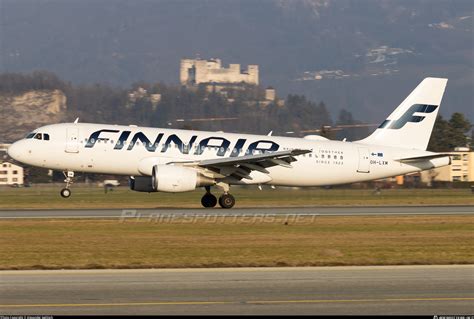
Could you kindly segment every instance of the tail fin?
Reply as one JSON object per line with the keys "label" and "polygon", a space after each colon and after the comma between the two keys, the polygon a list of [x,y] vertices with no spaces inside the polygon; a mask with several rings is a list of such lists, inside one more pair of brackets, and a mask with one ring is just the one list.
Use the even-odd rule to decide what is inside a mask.
{"label": "tail fin", "polygon": [[446,87],[447,79],[441,78],[425,78],[411,93],[388,117],[375,131],[375,132],[358,143],[382,145],[422,150],[426,150],[439,109],[440,104]]}

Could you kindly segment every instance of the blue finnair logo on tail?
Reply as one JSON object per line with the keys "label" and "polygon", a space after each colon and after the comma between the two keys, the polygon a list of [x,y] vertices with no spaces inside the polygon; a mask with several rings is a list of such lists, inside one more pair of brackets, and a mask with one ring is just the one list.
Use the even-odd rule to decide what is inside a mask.
{"label": "blue finnair logo on tail", "polygon": [[385,120],[379,127],[379,129],[399,129],[403,127],[407,122],[415,123],[423,121],[425,118],[425,116],[417,115],[413,115],[416,113],[424,113],[429,114],[436,110],[438,107],[437,105],[417,104],[413,104],[398,120]]}

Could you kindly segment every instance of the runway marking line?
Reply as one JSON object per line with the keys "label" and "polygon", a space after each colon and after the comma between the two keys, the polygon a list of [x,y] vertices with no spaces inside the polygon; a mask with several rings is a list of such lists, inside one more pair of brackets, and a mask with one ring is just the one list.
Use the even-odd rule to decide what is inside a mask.
{"label": "runway marking line", "polygon": [[204,305],[233,304],[280,304],[303,303],[342,303],[365,302],[401,302],[424,301],[473,301],[474,297],[461,297],[457,298],[395,298],[373,299],[339,299],[302,300],[271,300],[235,301],[172,301],[150,302],[139,302],[117,303],[100,303],[66,304],[18,304],[0,305],[0,308],[10,308],[33,307],[102,307],[125,306],[145,306],[168,305]]}

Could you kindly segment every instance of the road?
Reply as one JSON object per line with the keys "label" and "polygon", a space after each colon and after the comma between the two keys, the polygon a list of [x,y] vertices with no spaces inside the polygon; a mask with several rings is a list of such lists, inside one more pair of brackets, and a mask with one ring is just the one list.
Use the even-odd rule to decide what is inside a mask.
{"label": "road", "polygon": [[178,209],[170,208],[148,209],[107,209],[39,210],[0,210],[0,219],[23,218],[116,218],[123,217],[134,218],[139,215],[144,218],[158,216],[171,216],[175,217],[184,216],[224,215],[235,216],[250,216],[258,214],[291,215],[326,215],[330,216],[375,215],[447,215],[474,214],[474,206],[376,206],[369,207],[300,207],[278,208],[236,208],[228,210],[218,209]]}
{"label": "road", "polygon": [[137,314],[141,315],[156,314],[346,314],[472,314],[474,310],[474,265],[451,265],[447,266],[375,266],[353,267],[198,269],[91,270],[29,271],[0,271],[0,314]]}

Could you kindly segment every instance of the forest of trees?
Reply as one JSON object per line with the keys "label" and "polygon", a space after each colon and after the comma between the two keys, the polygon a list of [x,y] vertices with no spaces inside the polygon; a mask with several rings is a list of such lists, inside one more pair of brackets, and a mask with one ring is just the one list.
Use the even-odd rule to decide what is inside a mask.
{"label": "forest of trees", "polygon": [[[114,87],[102,84],[82,85],[75,85],[61,80],[54,74],[44,71],[38,71],[30,74],[0,74],[0,94],[20,94],[30,90],[47,90],[58,89],[64,92],[67,98],[67,110],[66,119],[73,120],[78,116],[82,122],[97,122],[123,124],[133,124],[145,126],[187,128],[205,130],[221,130],[239,132],[265,134],[272,130],[276,133],[282,134],[289,131],[293,131],[297,134],[302,130],[317,129],[324,125],[332,125],[331,116],[323,102],[317,103],[307,100],[305,96],[297,95],[289,95],[283,106],[276,103],[264,103],[264,89],[253,86],[244,86],[240,89],[229,89],[225,95],[217,92],[208,92],[203,86],[193,89],[189,89],[176,85],[169,85],[161,83],[137,83],[128,88]],[[140,87],[146,89],[148,94],[161,94],[161,101],[155,106],[148,96],[130,101],[128,94]],[[194,119],[196,118],[238,118],[234,120],[222,121],[185,122],[176,122],[177,119]]]}
{"label": "forest of trees", "polygon": [[[461,113],[453,113],[450,119],[446,120],[440,115],[438,115],[428,147],[428,150],[436,152],[442,152],[451,151],[457,147],[469,147],[474,150],[474,130],[472,130],[472,125],[468,119]],[[468,135],[471,130],[471,136]]]}

